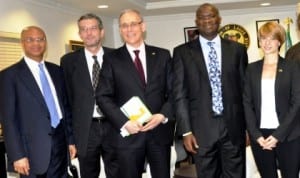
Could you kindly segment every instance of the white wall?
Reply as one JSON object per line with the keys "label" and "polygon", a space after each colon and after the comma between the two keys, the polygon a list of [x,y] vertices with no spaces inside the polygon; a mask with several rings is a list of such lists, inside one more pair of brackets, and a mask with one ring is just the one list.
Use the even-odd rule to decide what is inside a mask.
{"label": "white wall", "polygon": [[[0,8],[1,16],[0,31],[20,33],[20,32],[25,26],[32,25],[38,25],[44,29],[48,38],[48,52],[47,59],[56,63],[59,63],[59,58],[69,50],[69,40],[79,40],[76,22],[80,15],[84,13],[78,10],[70,9],[62,9],[63,7],[52,5],[54,4],[45,5],[39,4],[35,1],[29,0],[0,0]],[[222,18],[222,26],[233,23],[243,26],[248,32],[250,36],[250,45],[248,50],[249,60],[253,61],[261,58],[256,39],[256,20],[279,19],[281,24],[286,28],[283,20],[288,17],[292,18],[295,23],[296,20],[296,15],[297,5],[293,6],[285,6],[278,8],[262,8],[243,10],[220,11]],[[174,47],[184,42],[184,27],[189,27],[194,26],[195,12],[193,12],[186,14],[182,14],[158,16],[153,16],[145,17],[145,21],[147,26],[146,43],[166,48],[172,52]],[[105,29],[105,38],[104,45],[110,47],[118,47],[124,44],[119,37],[118,20],[106,17],[101,17],[104,23]],[[293,44],[298,41],[295,24],[291,24],[291,33]],[[282,48],[282,55],[284,55],[284,48]]]}
{"label": "white wall", "polygon": [[[286,24],[284,24],[284,19],[288,17],[292,18],[294,22],[291,26],[291,32],[292,42],[295,43],[298,41],[295,24],[296,20],[296,12],[297,8],[295,4],[295,6],[286,6],[278,8],[263,8],[243,10],[220,11],[222,18],[222,22],[221,26],[234,23],[240,25],[246,29],[249,34],[250,38],[250,45],[248,51],[249,61],[254,61],[260,59],[261,57],[259,50],[257,46],[256,25],[256,20],[278,19],[282,25],[286,28]],[[188,14],[179,14],[173,15],[157,16],[145,17],[146,26],[147,30],[146,35],[146,43],[163,47],[168,49],[172,52],[174,47],[184,42],[184,27],[190,27],[194,26],[195,14],[196,13],[192,12]],[[116,46],[120,46],[122,43],[117,29],[115,29],[115,42]],[[281,50],[283,52],[280,54],[284,55],[284,46]],[[114,27],[118,28],[116,20]]]}
{"label": "white wall", "polygon": [[[9,32],[20,33],[23,28],[30,25],[35,25],[39,26],[45,30],[47,36],[48,42],[48,51],[46,59],[53,62],[59,64],[59,58],[69,50],[69,45],[68,47],[69,40],[81,40],[78,36],[77,24],[77,20],[82,14],[87,12],[81,12],[77,10],[71,9],[62,9],[58,5],[57,7],[49,5],[45,6],[37,3],[30,0],[0,0],[0,8],[1,16],[0,31]],[[103,22],[106,29],[106,33],[107,35],[105,40],[104,45],[112,47],[114,46],[113,33],[112,25],[113,21],[111,18],[102,17]]]}

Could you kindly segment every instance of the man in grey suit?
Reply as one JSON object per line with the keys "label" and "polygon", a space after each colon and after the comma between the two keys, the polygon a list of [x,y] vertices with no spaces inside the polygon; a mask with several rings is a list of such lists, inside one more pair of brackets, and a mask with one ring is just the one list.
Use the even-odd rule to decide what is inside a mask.
{"label": "man in grey suit", "polygon": [[75,142],[78,149],[78,155],[81,177],[84,178],[98,178],[100,171],[100,156],[102,156],[105,167],[105,171],[107,178],[116,178],[115,174],[117,170],[115,163],[115,159],[114,149],[112,141],[113,134],[111,132],[111,127],[105,116],[96,104],[95,97],[95,90],[98,86],[98,78],[102,61],[103,54],[113,50],[102,46],[102,40],[104,36],[104,31],[102,22],[100,18],[93,14],[85,14],[78,19],[79,35],[84,44],[84,48],[78,50],[64,55],[61,59],[61,65],[63,69],[67,86],[68,96],[72,111]]}
{"label": "man in grey suit", "polygon": [[178,133],[183,136],[184,145],[187,150],[193,154],[197,170],[198,177],[205,178],[216,178],[223,177],[240,178],[244,177],[244,168],[245,162],[244,158],[245,142],[245,124],[242,100],[242,93],[244,73],[248,60],[245,46],[238,43],[220,38],[218,34],[218,30],[221,20],[218,9],[211,4],[205,3],[197,9],[195,22],[198,28],[200,36],[196,39],[175,48],[173,53],[174,63],[174,78],[173,87]]}

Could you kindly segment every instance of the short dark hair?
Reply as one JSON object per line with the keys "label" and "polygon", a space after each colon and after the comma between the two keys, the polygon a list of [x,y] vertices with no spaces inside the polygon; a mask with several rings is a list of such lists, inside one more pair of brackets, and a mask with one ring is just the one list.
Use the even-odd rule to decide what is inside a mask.
{"label": "short dark hair", "polygon": [[201,10],[208,7],[212,9],[216,14],[219,18],[220,16],[219,9],[215,6],[213,4],[207,3],[203,3],[205,4],[200,5],[196,11],[196,16],[197,18]]}
{"label": "short dark hair", "polygon": [[98,23],[98,25],[99,29],[103,29],[104,26],[103,25],[102,21],[100,17],[92,13],[88,13],[83,15],[78,19],[77,23],[79,27],[79,22],[83,20],[90,19],[95,19]]}

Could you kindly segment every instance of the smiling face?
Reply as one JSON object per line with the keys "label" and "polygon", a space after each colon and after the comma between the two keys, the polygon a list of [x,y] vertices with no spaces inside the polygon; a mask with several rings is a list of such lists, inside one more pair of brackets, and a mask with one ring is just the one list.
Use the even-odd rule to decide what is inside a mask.
{"label": "smiling face", "polygon": [[282,44],[284,43],[285,39],[285,31],[283,27],[279,24],[275,22],[269,22],[261,26],[258,32],[259,44],[265,55],[268,54],[278,53]]}
{"label": "smiling face", "polygon": [[143,42],[143,34],[145,31],[145,25],[142,18],[138,12],[129,10],[121,14],[120,18],[119,19],[119,23],[120,33],[122,37],[125,42],[126,43],[134,47],[139,47]]}
{"label": "smiling face", "polygon": [[42,61],[43,60],[43,56],[46,50],[47,45],[46,36],[44,32],[41,28],[33,26],[29,26],[31,27],[26,27],[21,33],[21,44],[24,52],[26,56],[38,62]]}
{"label": "smiling face", "polygon": [[279,40],[276,40],[278,39],[271,37],[273,36],[264,36],[259,39],[259,43],[261,48],[265,55],[269,54],[278,53],[279,51],[280,44]]}
{"label": "smiling face", "polygon": [[96,19],[90,18],[92,19],[84,19],[78,22],[79,34],[79,35],[83,42],[86,48],[97,48],[101,46],[101,40],[103,39],[104,35],[104,29],[100,28],[99,25],[98,21]]}
{"label": "smiling face", "polygon": [[198,28],[200,35],[209,40],[211,40],[217,36],[220,23],[221,23],[221,18],[219,15],[218,9],[212,5],[210,4],[202,4],[198,9],[196,13],[196,18],[195,22]]}

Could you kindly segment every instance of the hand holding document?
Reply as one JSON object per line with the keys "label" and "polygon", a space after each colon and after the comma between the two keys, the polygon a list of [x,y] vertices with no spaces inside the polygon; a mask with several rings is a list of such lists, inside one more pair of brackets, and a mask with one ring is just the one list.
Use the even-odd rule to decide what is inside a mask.
{"label": "hand holding document", "polygon": [[[129,120],[136,121],[142,125],[150,119],[152,115],[151,113],[145,105],[138,96],[134,96],[131,98],[120,108],[122,112],[126,115]],[[123,137],[128,136],[130,135],[126,129],[124,128],[121,129],[121,134]]]}

